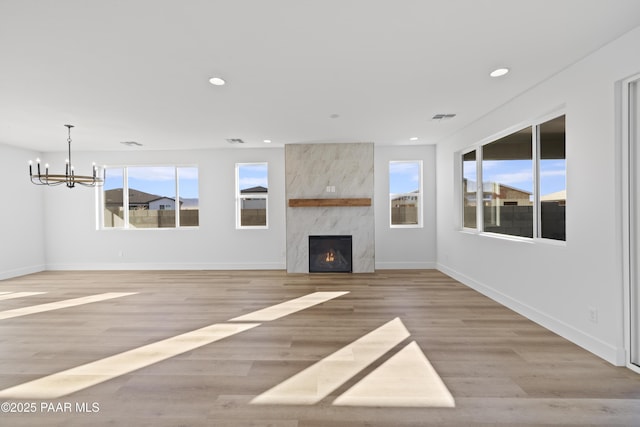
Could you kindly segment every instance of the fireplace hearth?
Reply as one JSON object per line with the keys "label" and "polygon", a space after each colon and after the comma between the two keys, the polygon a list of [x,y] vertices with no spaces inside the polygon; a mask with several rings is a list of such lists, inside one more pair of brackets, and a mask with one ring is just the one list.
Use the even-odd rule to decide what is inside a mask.
{"label": "fireplace hearth", "polygon": [[352,272],[352,236],[348,235],[338,235],[336,236],[323,235],[319,236],[309,236],[309,273],[320,272]]}

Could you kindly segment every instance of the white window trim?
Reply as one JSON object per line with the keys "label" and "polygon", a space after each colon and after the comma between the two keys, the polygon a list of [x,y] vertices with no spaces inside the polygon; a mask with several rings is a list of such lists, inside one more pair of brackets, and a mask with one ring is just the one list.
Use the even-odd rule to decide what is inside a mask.
{"label": "white window trim", "polygon": [[[419,166],[419,190],[417,204],[417,224],[392,224],[392,199],[393,195],[388,191],[389,196],[388,201],[389,224],[390,228],[394,228],[398,229],[405,228],[424,228],[423,215],[424,188],[423,183],[423,160],[393,160],[388,162],[390,166],[393,163],[417,163]],[[390,171],[388,171],[388,178],[390,175]]]}
{"label": "white window trim", "polygon": [[[460,211],[459,232],[479,235],[511,241],[530,241],[557,246],[567,246],[567,240],[559,240],[540,237],[540,229],[541,213],[539,188],[540,160],[538,155],[540,147],[539,132],[539,126],[548,121],[561,116],[566,116],[566,107],[562,105],[539,117],[534,120],[515,125],[482,140],[478,143],[458,152],[457,157],[459,164],[463,165],[463,155],[476,150],[476,173],[478,182],[482,183],[482,169],[483,147],[504,137],[528,127],[532,127],[532,173],[533,177],[535,217],[533,223],[533,234],[532,238],[484,231],[483,209],[479,208],[482,204],[477,204],[477,223],[475,228],[464,227],[464,204],[461,197],[457,197]],[[483,193],[483,188],[482,184],[478,184],[476,199],[482,201]],[[457,175],[457,184],[458,188],[462,187],[463,174],[461,170]],[[565,171],[568,171],[568,160],[565,158]]]}
{"label": "white window trim", "polygon": [[640,366],[634,365],[632,348],[634,344],[632,336],[635,332],[633,322],[634,311],[632,307],[636,298],[634,282],[637,280],[636,275],[638,269],[637,260],[638,249],[635,247],[632,235],[637,232],[633,219],[634,209],[631,193],[634,189],[632,182],[634,178],[634,162],[633,158],[637,159],[637,148],[633,146],[634,140],[634,122],[630,117],[635,107],[632,103],[633,97],[629,90],[633,84],[640,84],[640,73],[620,81],[617,85],[620,95],[620,139],[618,144],[617,163],[621,170],[620,177],[621,183],[618,195],[622,213],[621,229],[622,233],[623,288],[624,348],[624,363],[626,367],[635,372],[640,374]]}
{"label": "white window trim", "polygon": [[198,169],[198,165],[192,164],[142,164],[144,165],[137,164],[115,165],[106,165],[102,166],[103,173],[106,173],[107,169],[122,169],[123,173],[123,221],[124,225],[121,227],[104,227],[104,190],[101,186],[96,188],[97,194],[96,198],[97,202],[96,229],[108,231],[119,230],[133,230],[143,232],[162,230],[162,232],[168,232],[172,230],[191,230],[198,229],[200,226],[180,226],[180,214],[179,203],[175,203],[175,215],[176,221],[174,227],[138,228],[134,227],[130,227],[129,218],[129,214],[128,169],[139,167],[170,167],[174,168],[176,192],[176,199],[180,198],[179,189],[178,169],[183,168],[194,168]]}
{"label": "white window trim", "polygon": [[459,201],[459,205],[460,221],[462,230],[468,233],[478,233],[481,213],[482,209],[478,209],[478,202],[482,200],[479,196],[481,197],[480,191],[477,189],[480,187],[481,179],[481,171],[478,162],[479,155],[478,151],[481,147],[472,147],[459,152],[459,162],[460,168],[459,175],[460,183],[458,186],[462,191],[462,184],[464,180],[464,155],[474,151],[476,152],[475,166],[476,170],[476,227],[465,227],[464,222],[465,217],[463,197],[466,195],[460,190]]}
{"label": "white window trim", "polygon": [[[236,213],[235,217],[236,223],[235,225],[237,230],[244,230],[269,229],[269,210],[268,189],[267,185],[267,193],[256,196],[256,194],[241,194],[239,182],[240,176],[239,178],[240,167],[248,165],[267,165],[267,182],[268,180],[268,162],[240,162],[235,164],[235,175]],[[242,201],[245,199],[265,199],[265,225],[253,225],[249,226],[241,224]]]}

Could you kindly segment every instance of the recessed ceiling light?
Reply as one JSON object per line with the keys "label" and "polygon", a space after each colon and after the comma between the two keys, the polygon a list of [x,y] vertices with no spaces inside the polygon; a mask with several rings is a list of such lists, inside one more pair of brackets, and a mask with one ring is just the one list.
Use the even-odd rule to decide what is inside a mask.
{"label": "recessed ceiling light", "polygon": [[209,82],[214,85],[219,86],[221,86],[225,84],[226,83],[225,80],[219,77],[214,77],[210,79],[209,78]]}
{"label": "recessed ceiling light", "polygon": [[333,115],[332,113],[329,117],[329,118],[334,119],[336,119],[340,117],[340,115],[335,113]]}
{"label": "recessed ceiling light", "polygon": [[270,143],[273,142],[269,139],[266,139],[262,142],[266,143]]}
{"label": "recessed ceiling light", "polygon": [[411,141],[417,141],[418,139],[418,137],[412,137],[408,139]]}
{"label": "recessed ceiling light", "polygon": [[507,68],[498,68],[491,72],[490,75],[492,77],[498,77],[506,75],[510,70]]}

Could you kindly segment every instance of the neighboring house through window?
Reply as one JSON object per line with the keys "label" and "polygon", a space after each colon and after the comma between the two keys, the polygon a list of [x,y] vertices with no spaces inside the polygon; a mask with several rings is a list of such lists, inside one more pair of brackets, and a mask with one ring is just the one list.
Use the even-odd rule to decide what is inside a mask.
{"label": "neighboring house through window", "polygon": [[390,227],[422,227],[422,161],[416,160],[414,161],[389,161],[389,189],[390,211]]}
{"label": "neighboring house through window", "polygon": [[[462,228],[515,236],[544,238],[565,241],[566,237],[565,213],[566,202],[565,115],[522,129],[462,154]],[[482,218],[479,228],[476,218]],[[480,189],[477,184],[478,180],[483,183]]]}
{"label": "neighboring house through window", "polygon": [[191,227],[199,225],[198,169],[195,167],[156,166],[132,167],[105,167],[105,181],[103,189],[103,216],[102,220],[103,228],[145,229],[162,228]]}
{"label": "neighboring house through window", "polygon": [[236,228],[268,228],[268,163],[238,163],[236,166]]}

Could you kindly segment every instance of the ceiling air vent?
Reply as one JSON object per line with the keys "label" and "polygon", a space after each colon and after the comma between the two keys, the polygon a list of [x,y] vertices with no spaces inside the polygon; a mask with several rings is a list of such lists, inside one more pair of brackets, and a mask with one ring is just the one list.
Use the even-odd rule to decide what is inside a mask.
{"label": "ceiling air vent", "polygon": [[230,138],[226,139],[226,141],[231,144],[242,144],[245,142],[242,139],[238,138]]}
{"label": "ceiling air vent", "polygon": [[128,146],[131,147],[139,147],[143,145],[144,144],[139,143],[135,141],[123,141],[120,143]]}
{"label": "ceiling air vent", "polygon": [[435,114],[432,118],[432,120],[441,120],[450,119],[456,116],[456,114],[446,114],[438,113],[440,114]]}

